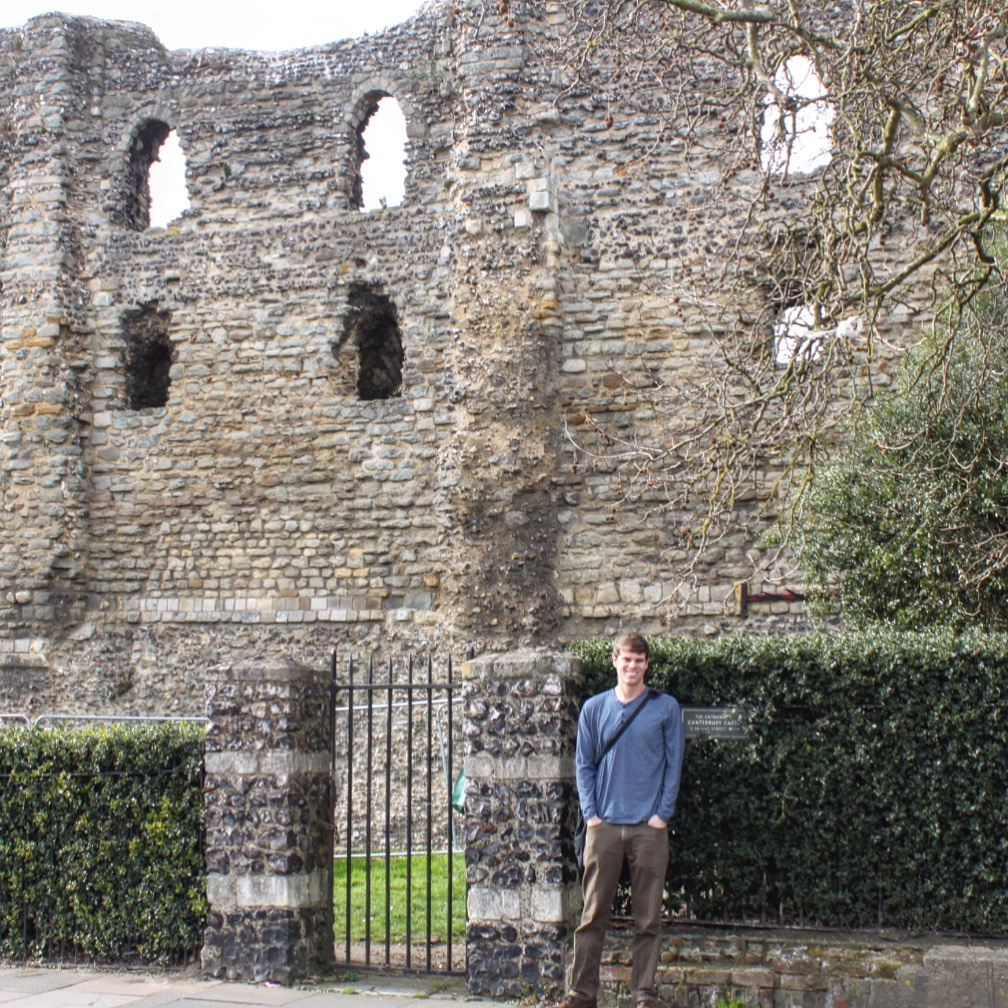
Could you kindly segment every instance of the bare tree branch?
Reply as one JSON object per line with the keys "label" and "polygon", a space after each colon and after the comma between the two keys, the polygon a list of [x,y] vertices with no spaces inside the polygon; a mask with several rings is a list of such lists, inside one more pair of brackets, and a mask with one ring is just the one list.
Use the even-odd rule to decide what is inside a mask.
{"label": "bare tree branch", "polygon": [[[568,427],[579,458],[617,478],[621,503],[676,524],[695,551],[707,548],[739,523],[750,523],[754,535],[784,514],[781,497],[800,497],[817,462],[830,454],[843,418],[870,401],[904,351],[919,341],[923,326],[948,302],[964,304],[991,273],[992,253],[1005,220],[1001,195],[1008,177],[1008,4],[890,0],[787,0],[761,4],[735,0],[560,0],[568,18],[552,58],[567,66],[566,96],[597,95],[657,120],[655,152],[673,140],[682,148],[682,171],[720,169],[695,217],[718,219],[725,204],[734,207],[734,226],[701,269],[686,253],[669,280],[652,287],[703,327],[710,365],[695,377],[649,384],[640,378],[648,363],[623,360],[613,365],[623,390],[656,418],[653,430],[627,433],[606,420],[605,410]],[[807,134],[828,133],[829,149],[813,169],[805,166]],[[787,312],[800,310],[808,321],[801,336],[788,335]],[[796,60],[810,71],[806,87],[796,78]]]}

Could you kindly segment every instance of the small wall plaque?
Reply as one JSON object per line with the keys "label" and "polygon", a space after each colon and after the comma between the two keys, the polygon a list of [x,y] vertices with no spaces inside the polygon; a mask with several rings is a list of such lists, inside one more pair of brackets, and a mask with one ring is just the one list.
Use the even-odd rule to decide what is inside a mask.
{"label": "small wall plaque", "polygon": [[685,738],[745,739],[748,734],[746,723],[748,719],[748,709],[738,706],[727,707],[682,707],[682,714]]}

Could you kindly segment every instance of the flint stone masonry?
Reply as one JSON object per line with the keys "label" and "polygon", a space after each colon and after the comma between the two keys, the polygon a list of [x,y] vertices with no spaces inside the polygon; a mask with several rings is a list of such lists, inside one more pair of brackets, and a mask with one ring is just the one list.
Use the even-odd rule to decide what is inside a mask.
{"label": "flint stone masonry", "polygon": [[209,906],[202,956],[203,970],[210,975],[235,979],[282,982],[323,974],[333,966],[332,839],[328,681],[315,670],[292,663],[260,659],[210,670],[206,691],[208,724],[205,761],[207,894]]}
{"label": "flint stone masonry", "polygon": [[[561,4],[436,0],[404,24],[370,37],[278,54],[233,50],[167,51],[144,25],[46,14],[0,36],[0,704],[61,709],[70,686],[78,709],[191,713],[201,669],[263,653],[290,653],[309,665],[324,661],[335,639],[356,647],[495,649],[611,633],[623,624],[700,633],[803,627],[799,603],[736,612],[732,583],[746,574],[754,533],[739,524],[695,570],[696,591],[682,588],[676,566],[687,556],[677,522],[649,522],[637,508],[621,508],[615,471],[576,452],[567,431],[590,441],[594,422],[646,440],[656,424],[645,394],[619,379],[644,365],[674,389],[708,365],[703,297],[716,298],[710,266],[762,182],[757,172],[714,194],[725,122],[673,108],[645,81],[612,78],[604,99],[571,84],[559,58],[569,29]],[[403,205],[366,213],[355,209],[357,130],[378,96],[395,96],[407,120],[407,179]],[[192,207],[166,228],[145,228],[144,157],[165,126],[178,132]],[[399,333],[377,356],[386,378],[362,382],[354,322],[362,304],[380,305]],[[138,385],[136,344],[138,324],[156,374]],[[647,106],[670,117],[661,144]],[[689,159],[675,130],[692,130],[698,140]],[[683,82],[689,91],[719,86],[714,76]]]}
{"label": "flint stone masonry", "polygon": [[577,658],[540,651],[528,651],[474,660],[463,665],[466,794],[464,827],[467,873],[467,928],[468,982],[471,993],[495,996],[516,996],[528,991],[555,991],[562,987],[572,914],[578,908],[580,893],[572,862],[573,762],[581,671]]}

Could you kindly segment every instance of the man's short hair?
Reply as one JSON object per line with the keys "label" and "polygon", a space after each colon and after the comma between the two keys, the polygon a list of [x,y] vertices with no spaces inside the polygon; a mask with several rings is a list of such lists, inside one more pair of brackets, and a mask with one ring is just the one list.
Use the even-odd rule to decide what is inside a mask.
{"label": "man's short hair", "polygon": [[625,632],[617,636],[613,643],[613,658],[617,657],[620,652],[624,651],[639,654],[643,654],[649,658],[649,645],[647,639],[641,634],[634,632]]}

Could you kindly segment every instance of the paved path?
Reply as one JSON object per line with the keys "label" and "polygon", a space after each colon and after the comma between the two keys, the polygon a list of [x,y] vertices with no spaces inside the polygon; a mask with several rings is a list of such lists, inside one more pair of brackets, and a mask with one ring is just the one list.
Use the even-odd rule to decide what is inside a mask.
{"label": "paved path", "polygon": [[[478,1008],[481,1002],[469,999],[462,978],[369,976],[351,981],[334,981],[290,988],[202,979],[196,972],[109,972],[70,968],[0,966],[0,1008],[159,1008],[247,1008],[251,1006],[294,1006],[298,1008],[459,1008],[462,1001]],[[485,1006],[497,1004],[486,1000]]]}

